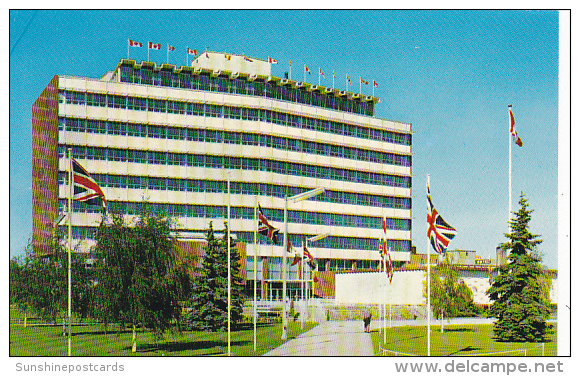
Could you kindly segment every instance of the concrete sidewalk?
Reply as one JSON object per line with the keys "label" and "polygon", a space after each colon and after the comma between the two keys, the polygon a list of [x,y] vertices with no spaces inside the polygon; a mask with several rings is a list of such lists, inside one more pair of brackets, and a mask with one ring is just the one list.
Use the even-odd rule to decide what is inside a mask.
{"label": "concrete sidewalk", "polygon": [[324,322],[307,332],[306,332],[263,355],[268,356],[374,356],[374,351],[370,333],[365,333],[363,329],[363,323],[361,319],[356,321],[330,321]]}

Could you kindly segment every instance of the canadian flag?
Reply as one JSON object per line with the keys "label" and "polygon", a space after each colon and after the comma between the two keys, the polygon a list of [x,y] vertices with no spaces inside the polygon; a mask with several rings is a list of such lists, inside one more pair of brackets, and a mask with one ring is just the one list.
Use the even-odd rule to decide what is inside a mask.
{"label": "canadian flag", "polygon": [[321,69],[320,67],[319,69],[319,74],[322,75],[325,79],[325,76],[322,70]]}
{"label": "canadian flag", "polygon": [[510,106],[509,110],[510,118],[510,133],[511,131],[513,141],[519,146],[522,147],[523,143],[521,139],[518,135],[515,128],[515,119],[512,111]]}
{"label": "canadian flag", "polygon": [[277,60],[270,57],[268,57],[268,63],[273,64],[278,64],[278,61]]}
{"label": "canadian flag", "polygon": [[304,68],[305,66],[305,72],[308,72],[306,73],[311,74],[311,72],[307,66],[305,64]]}
{"label": "canadian flag", "polygon": [[154,50],[160,50],[161,48],[161,44],[155,44],[151,42],[148,42],[148,48]]}
{"label": "canadian flag", "polygon": [[142,47],[142,43],[132,40],[129,40],[129,46],[132,47]]}
{"label": "canadian flag", "polygon": [[376,88],[378,88],[378,84],[374,79],[373,81],[373,86]]}
{"label": "canadian flag", "polygon": [[360,82],[366,84],[364,85],[368,85],[369,82],[364,80],[361,76],[360,78]]}
{"label": "canadian flag", "polygon": [[192,49],[194,50],[189,49],[189,47],[187,47],[187,54],[192,55],[197,55],[197,53],[196,49]]}
{"label": "canadian flag", "polygon": [[168,51],[174,51],[175,49],[175,47],[170,45],[168,45]]}

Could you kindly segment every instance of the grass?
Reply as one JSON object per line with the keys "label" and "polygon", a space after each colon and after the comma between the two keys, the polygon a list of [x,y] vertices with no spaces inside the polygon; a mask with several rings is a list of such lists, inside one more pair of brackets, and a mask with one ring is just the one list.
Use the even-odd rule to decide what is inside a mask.
{"label": "grass", "polygon": [[[227,355],[227,332],[195,332],[185,331],[181,334],[173,333],[166,334],[162,340],[156,340],[150,332],[138,332],[137,339],[137,353],[133,354],[131,350],[131,342],[132,334],[130,329],[117,334],[116,330],[105,332],[101,325],[93,324],[72,326],[72,356],[196,356]],[[63,334],[62,326],[45,326],[37,325],[24,327],[18,324],[10,324],[10,356],[67,356],[67,339]],[[286,342],[280,338],[282,329],[281,323],[257,326],[257,350],[253,351],[253,325],[249,324],[240,330],[231,332],[231,353],[235,356],[260,356]],[[290,322],[288,329],[288,340],[314,327],[316,323],[305,323],[303,332],[299,322]]]}
{"label": "grass", "polygon": [[[527,356],[542,356],[542,350],[541,343],[500,342],[495,340],[491,323],[478,325],[450,325],[445,327],[444,333],[440,333],[440,326],[431,326],[431,356],[467,356],[485,353],[496,353],[488,356],[523,356],[523,352],[505,352],[527,348]],[[427,335],[425,326],[408,326],[400,327],[386,328],[386,343],[383,343],[383,333],[373,329],[371,333],[375,354],[379,353],[379,342],[382,348],[394,351],[422,356],[427,356]],[[556,324],[549,324],[551,332],[545,344],[544,356],[557,356],[556,341]]]}

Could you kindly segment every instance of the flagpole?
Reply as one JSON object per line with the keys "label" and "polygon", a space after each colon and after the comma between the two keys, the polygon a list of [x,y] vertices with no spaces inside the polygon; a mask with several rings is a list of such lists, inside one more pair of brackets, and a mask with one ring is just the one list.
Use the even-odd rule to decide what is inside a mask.
{"label": "flagpole", "polygon": [[128,37],[127,44],[127,60],[129,60],[129,54],[130,44],[130,40]]}
{"label": "flagpole", "polygon": [[320,78],[321,74],[321,70],[319,67],[319,72],[318,77],[319,75],[318,80],[318,86],[320,86]]}
{"label": "flagpole", "polygon": [[289,77],[290,81],[292,79],[291,75],[292,69],[292,63],[290,60],[289,71]]}
{"label": "flagpole", "polygon": [[284,218],[284,224],[285,228],[284,233],[283,255],[282,266],[282,286],[283,290],[282,295],[282,332],[281,339],[287,339],[287,334],[286,299],[286,284],[287,264],[287,260],[288,240],[289,242],[288,233],[288,220],[287,216],[288,206],[288,196],[285,197]]}
{"label": "flagpole", "polygon": [[[430,312],[431,308],[430,303],[430,248],[429,239],[427,236],[427,356],[430,356],[430,331],[431,317]],[[430,187],[430,176],[431,175],[427,174],[427,186]]]}
{"label": "flagpole", "polygon": [[231,261],[230,252],[231,254],[230,245],[230,205],[231,207],[230,198],[230,173],[228,170],[227,175],[227,190],[228,194],[227,205],[227,241],[228,253],[227,251],[228,259],[228,309],[228,356],[231,356]]}
{"label": "flagpole", "polygon": [[511,103],[508,107],[508,134],[509,156],[509,160],[508,167],[509,165],[508,194],[508,231],[509,229],[509,222],[511,218],[512,198],[512,145],[511,122],[511,118],[509,112],[512,106]]}
{"label": "flagpole", "polygon": [[167,49],[166,53],[167,59],[166,57],[167,64],[169,64],[168,60],[169,52],[169,46],[167,43]]}
{"label": "flagpole", "polygon": [[383,325],[383,342],[386,343],[386,308],[387,284],[388,276],[386,266],[386,255],[384,255],[383,260],[385,276],[385,301],[383,305],[384,307],[383,312],[384,310]]}
{"label": "flagpole", "polygon": [[72,307],[72,287],[71,264],[72,233],[72,214],[73,210],[72,206],[73,186],[74,186],[72,168],[72,149],[68,147],[69,169],[69,188],[68,207],[69,211],[68,216],[68,356],[71,356],[71,329]]}
{"label": "flagpole", "polygon": [[335,85],[335,73],[333,70],[333,86],[332,87],[334,91]]}
{"label": "flagpole", "polygon": [[257,234],[258,228],[257,217],[258,197],[256,194],[255,198],[254,217],[254,226],[255,224],[254,231],[254,292],[253,313],[254,335],[254,351],[256,351],[257,337],[257,272],[258,268],[257,263]]}
{"label": "flagpole", "polygon": [[149,47],[150,42],[148,42],[148,53],[147,60],[149,63],[149,59],[150,45]]}
{"label": "flagpole", "polygon": [[304,240],[302,243],[303,253],[300,261],[301,273],[301,285],[302,303],[301,322],[301,329],[305,328],[304,327],[304,302],[305,298],[304,289],[304,247]]}

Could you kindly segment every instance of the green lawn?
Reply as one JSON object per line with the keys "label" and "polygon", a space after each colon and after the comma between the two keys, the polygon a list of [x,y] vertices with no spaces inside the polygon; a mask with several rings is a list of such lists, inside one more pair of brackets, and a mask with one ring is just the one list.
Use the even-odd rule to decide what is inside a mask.
{"label": "green lawn", "polygon": [[[227,355],[227,332],[194,332],[184,331],[181,335],[169,333],[165,335],[163,340],[156,341],[151,333],[138,333],[136,354],[131,353],[131,331],[127,330],[119,334],[112,330],[105,333],[101,325],[72,326],[72,354],[76,356],[184,356]],[[67,356],[67,339],[62,334],[62,326],[27,326],[25,329],[22,325],[10,324],[10,356]],[[253,326],[250,324],[242,330],[231,332],[231,353],[235,356],[259,356],[280,345],[284,342],[281,338],[281,323],[258,326],[257,333],[257,350],[253,351]],[[294,338],[302,332],[300,322],[289,322],[288,339]],[[304,331],[309,330],[317,324],[311,323],[304,323]]]}
{"label": "green lawn", "polygon": [[[431,356],[467,356],[476,354],[501,352],[527,348],[527,356],[542,356],[542,344],[534,343],[499,342],[493,339],[493,332],[491,323],[480,325],[453,325],[445,326],[444,333],[440,333],[440,326],[431,326]],[[379,353],[379,343],[382,348],[398,352],[422,356],[427,356],[427,335],[425,326],[387,327],[387,341],[383,343],[384,334],[375,329],[371,332],[375,354]],[[556,356],[556,324],[550,324],[552,331],[545,344],[544,356]],[[508,353],[489,354],[489,356],[524,356],[523,352],[510,352]],[[396,355],[389,352],[389,356]]]}

